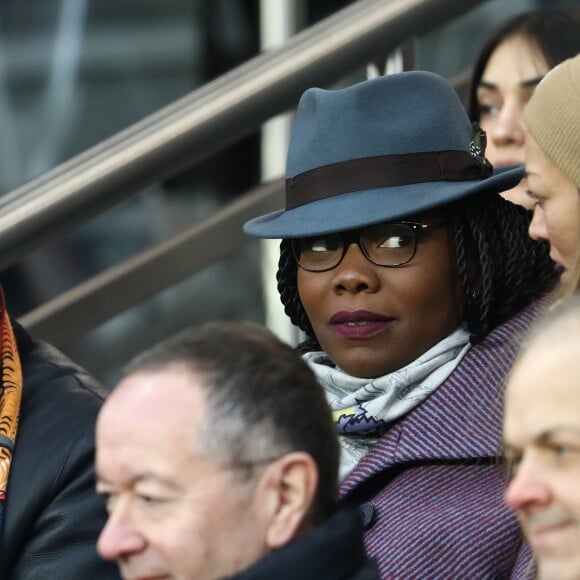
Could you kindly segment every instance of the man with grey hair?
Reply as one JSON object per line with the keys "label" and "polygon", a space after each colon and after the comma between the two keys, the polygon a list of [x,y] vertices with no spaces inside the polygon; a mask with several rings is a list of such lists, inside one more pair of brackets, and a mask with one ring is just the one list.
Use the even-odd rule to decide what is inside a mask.
{"label": "man with grey hair", "polygon": [[129,365],[123,379],[106,402],[97,421],[97,490],[105,500],[110,517],[98,541],[98,551],[105,559],[117,561],[124,579],[165,578],[207,580],[227,577],[239,579],[281,578],[369,579],[378,577],[374,565],[367,560],[362,541],[362,518],[356,509],[335,507],[339,453],[336,432],[325,396],[311,371],[294,350],[257,325],[210,323],[188,330],[146,352]]}
{"label": "man with grey hair", "polygon": [[[580,580],[580,293],[552,308],[532,332],[514,365],[506,390],[504,429],[505,454],[512,475],[505,497],[508,504],[517,514],[524,534],[532,550],[537,569],[535,577],[541,580]],[[527,564],[526,558],[521,558],[521,569]]]}

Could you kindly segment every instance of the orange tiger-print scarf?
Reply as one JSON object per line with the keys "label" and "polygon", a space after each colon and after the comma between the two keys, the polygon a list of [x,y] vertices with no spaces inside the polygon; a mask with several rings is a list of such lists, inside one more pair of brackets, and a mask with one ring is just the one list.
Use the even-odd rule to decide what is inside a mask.
{"label": "orange tiger-print scarf", "polygon": [[0,425],[0,502],[6,499],[8,477],[18,425],[22,390],[22,372],[14,334],[8,313],[6,309],[3,289],[0,286]]}

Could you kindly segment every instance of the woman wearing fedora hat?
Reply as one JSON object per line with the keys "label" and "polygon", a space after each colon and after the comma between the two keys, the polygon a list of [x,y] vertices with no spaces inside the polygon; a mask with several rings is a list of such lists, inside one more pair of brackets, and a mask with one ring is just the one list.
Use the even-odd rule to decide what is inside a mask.
{"label": "woman wearing fedora hat", "polygon": [[545,246],[528,239],[526,211],[495,195],[516,185],[523,174],[520,166],[494,170],[484,158],[485,134],[474,130],[452,86],[436,74],[415,71],[377,78],[337,91],[310,89],[300,99],[288,153],[286,209],[253,219],[244,226],[248,235],[282,239],[277,285],[288,316],[307,336],[300,349],[318,376],[334,412],[342,448],[342,499],[364,505],[367,550],[378,562],[382,576],[390,578],[496,578],[509,576],[520,542],[517,520],[503,504],[503,475],[497,460],[501,430],[501,396],[504,379],[518,348],[519,338],[547,301],[538,299],[551,290],[557,277]]}

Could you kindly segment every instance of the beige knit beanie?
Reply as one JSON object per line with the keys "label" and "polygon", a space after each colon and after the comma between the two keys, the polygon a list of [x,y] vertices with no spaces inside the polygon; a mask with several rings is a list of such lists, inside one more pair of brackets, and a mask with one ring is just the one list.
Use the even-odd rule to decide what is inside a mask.
{"label": "beige knit beanie", "polygon": [[560,169],[580,188],[580,54],[572,58],[562,62],[549,72],[538,85],[524,111],[524,116],[527,128],[547,157]]}

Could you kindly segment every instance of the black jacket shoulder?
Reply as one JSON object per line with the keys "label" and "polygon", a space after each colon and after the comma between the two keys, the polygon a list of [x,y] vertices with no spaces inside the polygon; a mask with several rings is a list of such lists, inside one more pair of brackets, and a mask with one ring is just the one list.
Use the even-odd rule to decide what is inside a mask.
{"label": "black jacket shoulder", "polygon": [[106,519],[104,507],[94,491],[94,427],[97,414],[107,394],[107,390],[85,371],[52,346],[32,339],[16,322],[14,326],[23,373],[23,392],[19,425],[8,485],[4,528],[0,548],[0,577],[22,580],[61,579],[119,579],[116,565],[103,562],[96,553],[96,541]]}
{"label": "black jacket shoulder", "polygon": [[379,580],[378,570],[374,562],[367,557],[363,543],[363,520],[358,507],[344,506],[322,524],[283,547],[268,554],[264,558],[245,570],[231,576],[229,580],[314,580]]}

